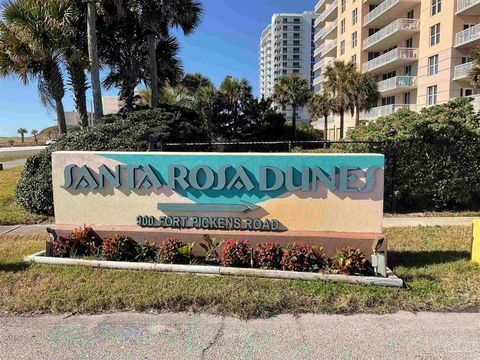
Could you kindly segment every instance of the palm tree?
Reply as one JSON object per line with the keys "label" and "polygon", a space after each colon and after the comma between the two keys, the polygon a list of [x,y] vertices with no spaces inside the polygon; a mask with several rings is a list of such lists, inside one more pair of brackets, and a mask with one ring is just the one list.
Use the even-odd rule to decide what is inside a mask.
{"label": "palm tree", "polygon": [[17,131],[18,135],[19,133],[21,137],[21,142],[24,143],[24,138],[26,133],[28,133],[27,129],[23,128],[19,128]]}
{"label": "palm tree", "polygon": [[275,85],[273,99],[279,104],[283,106],[292,106],[292,112],[293,139],[296,140],[296,129],[297,111],[308,103],[311,93],[307,79],[297,76],[284,76]]}
{"label": "palm tree", "polygon": [[351,82],[351,94],[355,112],[355,126],[359,126],[360,122],[360,113],[363,111],[370,111],[377,103],[380,96],[378,88],[378,84],[374,76],[370,73],[360,73],[359,71],[355,71],[352,75]]}
{"label": "palm tree", "polygon": [[311,98],[308,104],[309,115],[311,119],[317,119],[324,118],[324,133],[325,147],[326,147],[328,128],[328,117],[331,113],[334,106],[333,102],[330,96],[324,93],[325,94],[314,94]]}
{"label": "palm tree", "polygon": [[95,121],[103,116],[103,110],[102,95],[99,71],[100,71],[97,44],[96,17],[96,8],[94,0],[82,0],[87,3],[87,25],[88,47],[90,69],[92,86],[94,110],[93,117]]}
{"label": "palm tree", "polygon": [[2,20],[0,24],[0,76],[17,75],[22,83],[26,84],[31,80],[37,80],[41,100],[46,104],[53,103],[56,109],[59,132],[64,135],[67,131],[63,105],[64,89],[63,75],[61,71],[61,55],[58,50],[61,46],[63,24],[50,19],[57,19],[68,22],[69,8],[63,1],[47,0],[15,0],[5,4],[1,12]]}
{"label": "palm tree", "polygon": [[327,66],[325,73],[324,90],[331,95],[334,103],[333,112],[340,116],[340,138],[344,139],[344,124],[345,112],[349,110],[354,111],[354,105],[352,98],[351,79],[356,70],[356,65],[352,62],[334,61],[333,66],[331,65]]}
{"label": "palm tree", "polygon": [[469,74],[469,79],[473,86],[474,85],[476,89],[480,89],[480,47],[478,47],[472,52],[471,56],[473,60],[474,64],[474,65]]}
{"label": "palm tree", "polygon": [[187,89],[193,92],[195,92],[201,88],[206,87],[212,87],[214,86],[211,80],[206,76],[201,73],[197,72],[195,73],[189,73],[185,75],[181,82],[182,87],[183,86]]}
{"label": "palm tree", "polygon": [[39,134],[38,130],[33,129],[32,131],[31,129],[31,134],[34,138],[34,142],[37,143],[38,143],[38,134]]}
{"label": "palm tree", "polygon": [[170,28],[180,28],[186,36],[189,34],[200,24],[202,12],[203,11],[200,3],[192,0],[140,0],[137,2],[140,21],[142,25],[148,46],[150,77],[150,85],[152,89],[152,108],[158,107],[159,86],[158,69],[156,51],[160,39],[168,37]]}
{"label": "palm tree", "polygon": [[240,117],[247,107],[249,102],[253,100],[252,89],[248,82],[245,78],[241,79],[230,77],[232,76],[227,76],[220,86],[220,93],[228,113],[230,117],[233,135],[236,135],[239,127]]}
{"label": "palm tree", "polygon": [[218,103],[218,93],[214,86],[210,85],[199,87],[199,89],[196,92],[195,99],[196,97],[197,110],[206,124],[209,138],[209,142],[213,142],[213,118],[216,112],[216,108]]}

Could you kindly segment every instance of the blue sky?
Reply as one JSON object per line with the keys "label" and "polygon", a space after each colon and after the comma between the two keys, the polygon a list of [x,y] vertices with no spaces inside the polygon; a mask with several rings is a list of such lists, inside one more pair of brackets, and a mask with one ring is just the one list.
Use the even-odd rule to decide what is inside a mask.
{"label": "blue sky", "polygon": [[[316,0],[245,0],[241,1],[227,0],[200,0],[204,7],[204,15],[202,24],[191,36],[178,35],[181,45],[180,55],[186,72],[202,72],[211,78],[217,85],[228,75],[248,78],[256,95],[258,91],[258,46],[260,33],[270,22],[273,13],[284,12],[299,12],[313,10]],[[16,78],[0,79],[0,136],[15,136],[18,127],[24,127],[30,130],[35,129],[40,130],[46,127],[54,125],[55,114],[53,110],[48,111],[40,104],[35,82],[23,87]],[[64,106],[66,111],[72,111],[74,107],[70,92],[64,99]],[[118,94],[116,89],[109,92],[104,90],[104,94],[111,95]]]}

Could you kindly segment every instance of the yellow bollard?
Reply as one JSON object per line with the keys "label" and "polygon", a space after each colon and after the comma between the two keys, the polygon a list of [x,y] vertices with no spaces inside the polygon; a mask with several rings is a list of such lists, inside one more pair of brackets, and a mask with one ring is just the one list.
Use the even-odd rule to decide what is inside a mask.
{"label": "yellow bollard", "polygon": [[472,254],[472,261],[475,263],[480,264],[480,220],[475,220],[473,223],[473,233]]}

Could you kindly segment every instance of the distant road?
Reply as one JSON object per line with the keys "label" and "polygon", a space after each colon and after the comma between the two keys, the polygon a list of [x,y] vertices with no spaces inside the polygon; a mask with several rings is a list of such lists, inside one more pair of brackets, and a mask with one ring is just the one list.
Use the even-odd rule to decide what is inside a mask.
{"label": "distant road", "polygon": [[23,146],[21,147],[0,147],[0,157],[3,155],[21,155],[22,153],[26,153],[28,154],[36,152],[40,152],[42,150],[46,148],[46,146]]}

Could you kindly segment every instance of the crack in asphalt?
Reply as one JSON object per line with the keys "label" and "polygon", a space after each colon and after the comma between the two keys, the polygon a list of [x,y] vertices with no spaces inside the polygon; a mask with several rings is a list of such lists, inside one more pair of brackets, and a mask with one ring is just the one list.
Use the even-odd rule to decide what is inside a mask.
{"label": "crack in asphalt", "polygon": [[213,339],[202,351],[201,359],[204,359],[205,357],[206,352],[213,346],[217,343],[223,334],[223,333],[225,326],[225,317],[222,317],[221,323],[219,328],[216,333]]}

